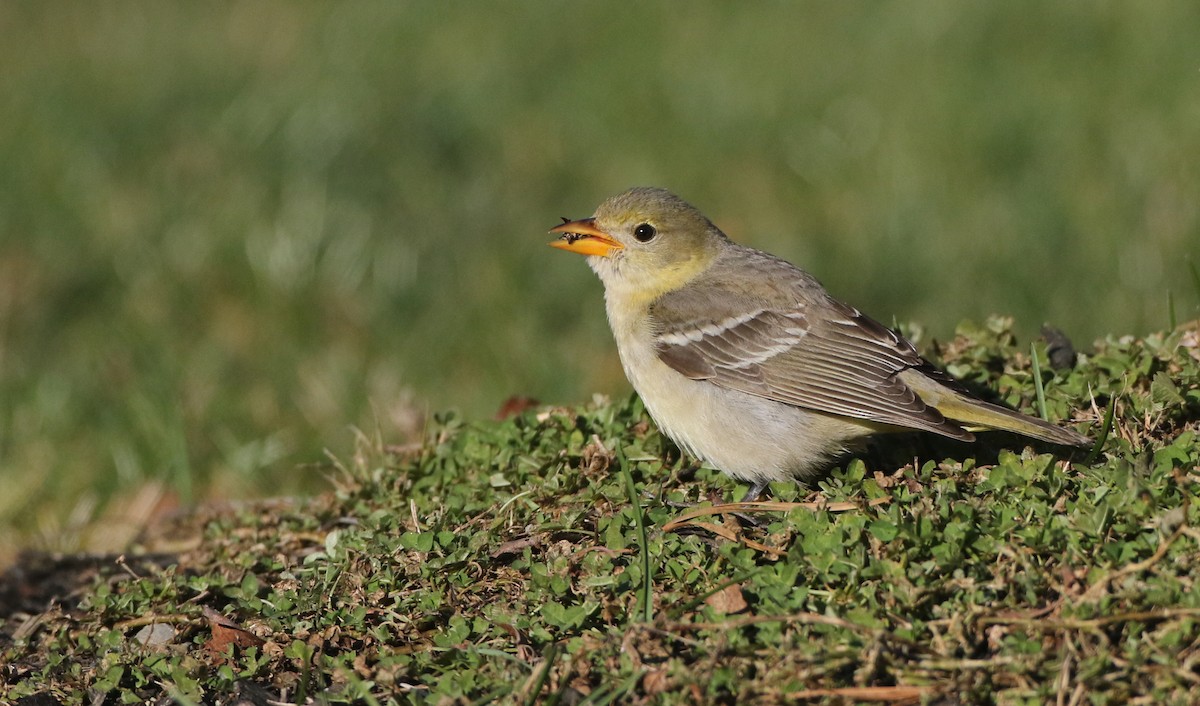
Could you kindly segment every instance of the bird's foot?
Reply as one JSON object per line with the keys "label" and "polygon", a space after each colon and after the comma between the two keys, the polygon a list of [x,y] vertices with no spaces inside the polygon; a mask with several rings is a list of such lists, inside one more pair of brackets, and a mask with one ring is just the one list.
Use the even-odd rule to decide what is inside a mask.
{"label": "bird's foot", "polygon": [[759,497],[770,482],[765,480],[761,480],[755,482],[741,499],[740,502],[747,503],[757,501]]}

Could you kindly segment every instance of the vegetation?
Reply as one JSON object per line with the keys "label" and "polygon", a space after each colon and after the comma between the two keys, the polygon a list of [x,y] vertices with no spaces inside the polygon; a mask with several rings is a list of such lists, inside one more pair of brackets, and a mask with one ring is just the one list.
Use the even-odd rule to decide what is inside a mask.
{"label": "vegetation", "polygon": [[169,697],[183,703],[212,702],[228,696],[302,703],[768,703],[787,702],[1192,704],[1200,697],[1200,529],[1200,326],[1139,339],[1110,339],[1068,372],[1049,371],[1043,348],[1017,345],[1007,320],[995,319],[982,329],[966,328],[939,352],[950,369],[1026,411],[1042,403],[1048,413],[1096,436],[1097,450],[1066,459],[996,435],[972,446],[923,436],[887,438],[874,453],[841,466],[816,489],[775,483],[773,502],[715,507],[709,501],[741,492],[735,482],[682,461],[652,428],[636,398],[578,408],[537,408],[496,423],[442,416],[420,445],[395,449],[362,435],[357,452],[331,468],[337,491],[308,500],[212,509],[147,535],[137,553],[86,561],[28,557],[0,589],[9,616],[0,633],[0,701],[41,693],[61,703],[130,703]]}
{"label": "vegetation", "polygon": [[439,4],[417,3],[82,4],[0,3],[0,358],[0,566],[27,543],[62,550],[116,548],[129,538],[128,520],[201,500],[320,490],[322,450],[351,454],[350,426],[376,430],[391,443],[420,439],[429,410],[459,409],[469,420],[490,417],[510,394],[561,404],[628,393],[602,314],[600,287],[582,263],[543,246],[558,216],[586,216],[603,197],[637,183],[666,185],[696,203],[738,240],[782,255],[812,270],[833,292],[885,322],[922,321],[928,338],[946,339],[960,320],[1012,313],[1025,340],[1050,320],[1083,346],[1112,333],[1142,335],[1197,316],[1200,227],[1200,129],[1194,28],[1200,25],[1199,4],[929,3],[913,8],[869,4],[715,5],[568,3]]}

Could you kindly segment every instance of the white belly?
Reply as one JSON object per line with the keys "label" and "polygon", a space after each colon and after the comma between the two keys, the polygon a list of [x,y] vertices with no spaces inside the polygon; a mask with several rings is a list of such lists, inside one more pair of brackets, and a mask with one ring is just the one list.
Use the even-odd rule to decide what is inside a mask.
{"label": "white belly", "polygon": [[610,308],[609,315],[626,375],[660,429],[689,453],[732,476],[752,482],[786,480],[812,476],[834,457],[844,452],[853,441],[869,434],[871,429],[853,421],[825,415],[723,388],[702,380],[692,380],[673,370],[659,359],[653,348],[651,333],[618,316]]}

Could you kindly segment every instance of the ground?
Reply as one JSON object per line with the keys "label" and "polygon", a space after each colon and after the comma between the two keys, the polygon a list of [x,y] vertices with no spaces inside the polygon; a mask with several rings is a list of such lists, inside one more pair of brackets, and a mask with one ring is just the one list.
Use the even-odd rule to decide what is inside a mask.
{"label": "ground", "polygon": [[847,459],[814,487],[775,483],[770,502],[721,506],[744,489],[711,469],[697,468],[658,435],[636,397],[567,409],[517,405],[505,420],[481,422],[441,415],[423,443],[399,448],[364,434],[354,457],[330,462],[331,491],[321,496],[206,507],[155,525],[122,556],[26,555],[0,580],[0,701],[25,704],[212,703],[965,703],[1195,703],[1200,700],[1199,510],[1200,328],[1195,322],[1144,339],[1110,338],[1052,370],[1044,343],[1017,345],[1006,319],[994,319],[926,352],[982,394],[1081,430],[1097,440],[1096,448],[1072,453],[994,434],[971,446],[920,435],[887,437],[861,458]]}

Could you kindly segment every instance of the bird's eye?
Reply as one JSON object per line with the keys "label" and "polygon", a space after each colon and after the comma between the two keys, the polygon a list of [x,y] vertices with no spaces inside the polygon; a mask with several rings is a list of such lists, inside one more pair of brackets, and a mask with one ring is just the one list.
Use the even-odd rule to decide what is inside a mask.
{"label": "bird's eye", "polygon": [[634,230],[634,237],[640,242],[648,242],[656,236],[657,232],[653,226],[647,223],[641,223]]}

